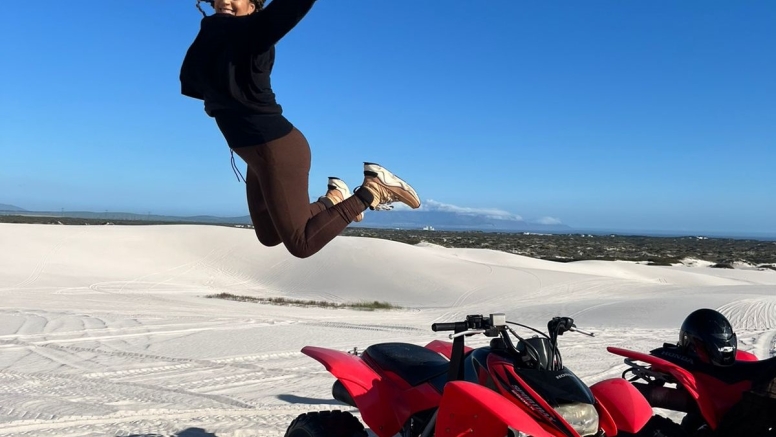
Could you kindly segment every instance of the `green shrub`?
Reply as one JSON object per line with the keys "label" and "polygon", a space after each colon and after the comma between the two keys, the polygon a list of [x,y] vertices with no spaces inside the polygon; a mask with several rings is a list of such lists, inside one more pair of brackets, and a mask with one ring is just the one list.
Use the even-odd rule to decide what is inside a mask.
{"label": "green shrub", "polygon": [[345,308],[372,311],[375,310],[382,310],[401,309],[401,307],[387,302],[373,301],[366,301],[346,303],[337,303],[325,301],[306,300],[292,299],[280,297],[261,298],[248,296],[240,296],[227,293],[220,293],[204,296],[207,298],[215,298],[235,301],[279,305],[310,307],[332,308],[335,309]]}

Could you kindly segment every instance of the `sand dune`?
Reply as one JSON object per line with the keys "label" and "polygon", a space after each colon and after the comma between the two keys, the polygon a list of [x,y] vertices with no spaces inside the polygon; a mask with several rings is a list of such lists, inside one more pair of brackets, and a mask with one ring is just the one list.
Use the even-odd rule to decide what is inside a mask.
{"label": "sand dune", "polygon": [[[298,353],[307,344],[346,349],[382,341],[405,341],[421,344],[441,336],[428,329],[434,321],[453,321],[472,313],[507,312],[508,318],[541,327],[554,315],[572,315],[580,327],[596,331],[597,337],[563,336],[564,362],[589,383],[620,374],[622,359],[604,351],[609,344],[647,350],[664,341],[675,341],[681,320],[696,307],[714,307],[726,314],[737,329],[742,347],[764,357],[773,353],[776,324],[776,271],[732,270],[703,267],[659,267],[633,263],[597,261],[558,263],[482,249],[449,249],[427,244],[411,245],[369,238],[340,237],[314,257],[302,260],[289,256],[283,248],[260,247],[251,230],[210,226],[59,226],[2,224],[0,234],[0,435],[72,436],[97,435],[171,434],[196,426],[219,436],[282,435],[289,421],[303,411],[333,408],[330,377],[318,363]],[[264,305],[203,298],[220,291],[240,295],[350,302],[364,300],[388,301],[404,308],[386,313]]]}

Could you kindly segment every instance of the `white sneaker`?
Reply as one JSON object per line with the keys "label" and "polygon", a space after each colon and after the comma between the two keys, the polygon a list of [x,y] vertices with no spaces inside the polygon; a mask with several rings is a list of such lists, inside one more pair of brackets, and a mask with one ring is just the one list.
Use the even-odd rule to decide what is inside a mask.
{"label": "white sneaker", "polygon": [[[329,177],[327,186],[328,190],[325,196],[335,205],[343,201],[351,196],[351,193],[346,183],[337,177]],[[363,213],[360,213],[353,221],[360,222],[363,218]]]}
{"label": "white sneaker", "polygon": [[366,189],[372,193],[374,198],[370,208],[380,210],[392,209],[391,203],[398,201],[410,206],[413,210],[420,207],[421,203],[420,199],[415,190],[406,182],[380,165],[374,163],[364,162],[364,169],[365,180],[361,187]]}

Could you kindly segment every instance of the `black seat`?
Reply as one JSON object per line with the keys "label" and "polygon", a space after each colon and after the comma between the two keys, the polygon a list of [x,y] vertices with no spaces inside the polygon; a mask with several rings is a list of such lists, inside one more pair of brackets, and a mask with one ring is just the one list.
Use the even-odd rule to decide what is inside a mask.
{"label": "black seat", "polygon": [[369,346],[363,353],[364,357],[372,361],[382,369],[395,373],[412,386],[417,386],[425,382],[430,382],[439,389],[443,386],[447,379],[447,374],[449,366],[449,361],[436,352],[426,348],[412,344],[402,343],[382,343]]}
{"label": "black seat", "polygon": [[776,377],[776,356],[768,359],[756,361],[737,361],[732,365],[728,367],[713,367],[708,369],[707,373],[716,378],[729,384],[734,384],[743,381],[753,381],[755,385],[765,383]]}

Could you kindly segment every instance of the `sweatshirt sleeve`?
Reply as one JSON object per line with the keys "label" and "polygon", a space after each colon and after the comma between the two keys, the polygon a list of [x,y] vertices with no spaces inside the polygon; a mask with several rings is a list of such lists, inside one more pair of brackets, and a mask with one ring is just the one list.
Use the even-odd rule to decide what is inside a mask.
{"label": "sweatshirt sleeve", "polygon": [[259,12],[243,17],[239,20],[240,32],[251,51],[260,52],[267,50],[278,42],[299,23],[310,10],[317,0],[272,0],[268,6]]}

